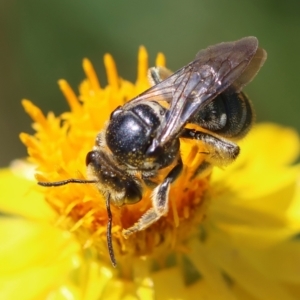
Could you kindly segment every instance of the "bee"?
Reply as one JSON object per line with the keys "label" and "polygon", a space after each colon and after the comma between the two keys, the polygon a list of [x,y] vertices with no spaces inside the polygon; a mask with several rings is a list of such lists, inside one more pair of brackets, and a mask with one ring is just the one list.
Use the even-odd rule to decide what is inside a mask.
{"label": "bee", "polygon": [[[123,236],[127,238],[131,234],[145,229],[163,217],[168,212],[169,194],[170,187],[180,174],[183,168],[183,164],[180,153],[180,139],[190,139],[200,141],[205,145],[208,151],[205,161],[201,163],[193,176],[196,176],[209,166],[214,165],[220,166],[229,164],[237,158],[240,148],[234,142],[247,134],[250,129],[254,119],[254,113],[250,101],[242,91],[243,87],[253,79],[266,60],[267,55],[264,49],[258,47],[258,40],[254,37],[246,37],[236,41],[216,44],[198,52],[194,60],[174,73],[164,68],[154,67],[149,70],[149,76],[152,87],[123,105],[118,107],[112,112],[105,128],[97,135],[94,148],[86,155],[87,180],[71,179],[55,182],[37,182],[43,186],[59,186],[71,183],[93,183],[105,198],[108,217],[107,230],[107,244],[112,265],[117,266],[112,244],[111,228],[112,222],[111,204],[118,207],[139,202],[143,196],[143,186],[154,186],[152,196],[152,207],[131,227],[123,230]],[[153,181],[160,171],[168,167],[170,170],[160,184]],[[204,131],[187,128],[186,124],[196,124]]]}

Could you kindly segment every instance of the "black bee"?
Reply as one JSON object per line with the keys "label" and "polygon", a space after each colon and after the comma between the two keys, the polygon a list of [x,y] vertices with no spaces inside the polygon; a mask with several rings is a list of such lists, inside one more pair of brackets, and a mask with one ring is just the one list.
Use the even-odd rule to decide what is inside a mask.
{"label": "black bee", "polygon": [[[254,116],[252,105],[241,89],[254,78],[266,59],[267,55],[264,49],[258,48],[258,40],[254,37],[247,37],[237,41],[218,44],[199,51],[193,61],[173,74],[165,68],[150,68],[149,75],[152,87],[122,106],[117,107],[112,113],[106,126],[97,136],[94,148],[87,155],[86,160],[88,180],[71,179],[57,182],[38,182],[43,186],[58,186],[70,183],[94,183],[106,199],[106,204],[108,215],[107,235],[108,247],[112,264],[116,266],[111,237],[112,215],[110,209],[110,203],[119,207],[126,204],[133,204],[140,201],[143,196],[143,185],[154,186],[153,180],[160,170],[171,166],[171,169],[162,182],[154,187],[152,197],[152,207],[131,227],[123,230],[123,236],[127,237],[135,232],[143,230],[158,220],[168,212],[168,196],[171,185],[181,173],[183,165],[180,153],[180,139],[193,139],[202,141],[208,150],[207,158],[193,175],[197,175],[210,165],[226,165],[235,160],[239,153],[239,148],[233,141],[244,137],[248,132],[253,122]],[[201,127],[204,131],[186,128],[186,124],[195,124]]]}

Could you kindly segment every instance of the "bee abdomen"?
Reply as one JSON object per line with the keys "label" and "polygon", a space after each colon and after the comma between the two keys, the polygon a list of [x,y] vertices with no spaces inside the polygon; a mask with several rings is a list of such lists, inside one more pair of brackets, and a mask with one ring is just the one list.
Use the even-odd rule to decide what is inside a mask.
{"label": "bee abdomen", "polygon": [[242,92],[237,93],[233,88],[228,88],[209,103],[201,110],[196,115],[193,119],[192,122],[221,136],[226,138],[239,139],[245,136],[249,131],[254,120],[254,112],[250,101],[244,93]]}

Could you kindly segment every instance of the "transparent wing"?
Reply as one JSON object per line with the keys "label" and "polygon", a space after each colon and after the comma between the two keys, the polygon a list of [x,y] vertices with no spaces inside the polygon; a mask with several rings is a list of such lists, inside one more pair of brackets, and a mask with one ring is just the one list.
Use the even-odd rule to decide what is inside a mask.
{"label": "transparent wing", "polygon": [[185,71],[187,67],[185,66],[176,72],[171,75],[171,76],[157,84],[153,86],[133,99],[127,103],[126,102],[126,107],[129,108],[135,105],[139,102],[147,100],[156,101],[165,101],[169,103],[172,101],[174,92],[176,88],[174,85],[175,80],[176,81],[180,81],[180,78],[184,75],[186,71]]}
{"label": "transparent wing", "polygon": [[266,52],[262,49],[258,48],[258,40],[254,37],[247,37],[234,42],[221,43],[207,48],[198,52],[194,61],[177,71],[173,75],[151,88],[128,103],[129,106],[134,105],[138,102],[146,100],[159,101],[163,100],[169,103],[170,107],[164,121],[161,125],[156,136],[147,152],[149,154],[154,152],[159,148],[164,147],[175,138],[178,137],[181,131],[195,113],[205,104],[212,100],[219,94],[232,85],[238,92],[248,83],[253,79],[264,62],[266,58]]}

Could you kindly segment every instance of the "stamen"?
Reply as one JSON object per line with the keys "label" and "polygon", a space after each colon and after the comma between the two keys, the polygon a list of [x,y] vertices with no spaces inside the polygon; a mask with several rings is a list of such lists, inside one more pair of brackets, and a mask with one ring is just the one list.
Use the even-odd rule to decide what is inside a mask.
{"label": "stamen", "polygon": [[81,106],[78,100],[78,98],[66,80],[61,79],[61,80],[58,81],[59,86],[66,99],[71,110],[71,111],[75,112],[80,110],[81,108]]}
{"label": "stamen", "polygon": [[148,65],[148,54],[144,46],[142,46],[139,48],[138,57],[138,63],[137,78],[137,82],[140,82],[145,81],[146,77],[147,79]]}
{"label": "stamen", "polygon": [[157,54],[156,61],[156,66],[159,67],[165,67],[166,63],[166,59],[164,54],[160,52]]}
{"label": "stamen", "polygon": [[175,227],[178,227],[179,225],[179,218],[176,204],[174,200],[173,199],[172,197],[170,200],[171,204],[171,206],[173,214],[174,223]]}
{"label": "stamen", "polygon": [[48,127],[47,126],[47,120],[41,110],[30,101],[25,99],[23,99],[22,102],[22,104],[26,112],[33,120],[33,121],[38,123],[44,128]]}
{"label": "stamen", "polygon": [[22,142],[22,143],[26,144],[27,147],[33,148],[35,148],[33,147],[38,148],[39,144],[39,143],[36,139],[29,135],[25,133],[20,133],[20,135],[19,136]]}
{"label": "stamen", "polygon": [[86,75],[90,83],[91,87],[91,89],[95,92],[96,92],[101,89],[100,83],[98,77],[92,64],[87,58],[84,58],[83,63],[83,68]]}
{"label": "stamen", "polygon": [[110,54],[105,54],[104,57],[104,62],[106,70],[107,75],[108,83],[111,88],[115,90],[118,90],[119,86],[119,78],[117,70],[116,65],[113,58]]}

